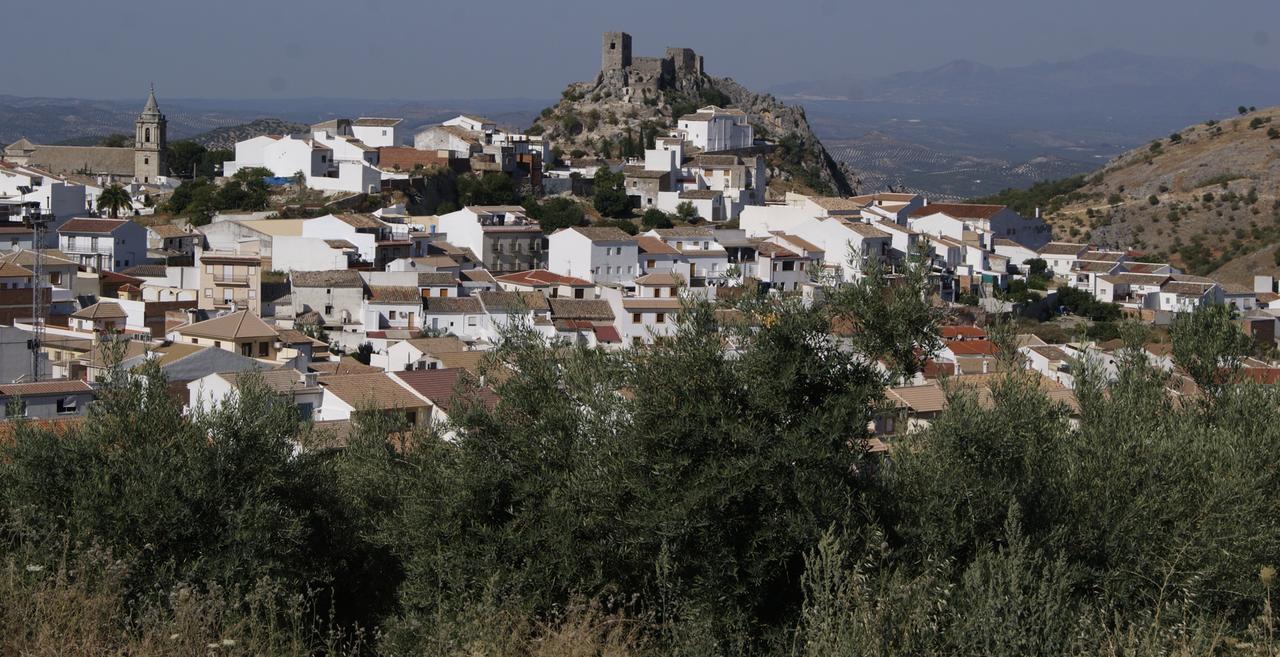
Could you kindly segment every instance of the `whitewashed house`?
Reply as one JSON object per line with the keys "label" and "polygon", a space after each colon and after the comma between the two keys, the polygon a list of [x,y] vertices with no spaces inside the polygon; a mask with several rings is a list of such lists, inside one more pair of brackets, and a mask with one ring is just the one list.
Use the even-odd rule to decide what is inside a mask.
{"label": "whitewashed house", "polygon": [[57,230],[59,250],[82,266],[95,271],[118,271],[147,262],[147,232],[143,225],[126,220],[98,218],[73,218],[63,223]]}
{"label": "whitewashed house", "polygon": [[683,139],[704,152],[710,152],[748,148],[754,144],[753,130],[744,111],[733,109],[724,109],[713,105],[701,108],[697,112],[678,117],[676,131]]}
{"label": "whitewashed house", "polygon": [[629,282],[639,274],[639,260],[637,243],[633,237],[615,227],[572,227],[559,230],[548,237],[548,269],[554,273],[605,284]]}

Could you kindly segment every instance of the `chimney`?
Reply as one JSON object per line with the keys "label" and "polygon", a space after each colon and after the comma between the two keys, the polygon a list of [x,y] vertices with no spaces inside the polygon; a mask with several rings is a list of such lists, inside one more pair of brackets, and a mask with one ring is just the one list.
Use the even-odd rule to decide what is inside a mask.
{"label": "chimney", "polygon": [[1035,218],[1039,219],[1040,217],[1041,219],[1041,211],[1040,207],[1037,206],[1035,210]]}
{"label": "chimney", "polygon": [[479,385],[481,388],[485,387],[486,383],[486,376],[482,374],[479,378]]}

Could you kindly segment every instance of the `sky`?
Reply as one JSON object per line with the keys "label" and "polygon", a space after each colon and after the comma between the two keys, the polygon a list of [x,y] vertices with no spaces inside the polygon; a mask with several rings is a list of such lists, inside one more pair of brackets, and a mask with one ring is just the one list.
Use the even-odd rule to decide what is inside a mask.
{"label": "sky", "polygon": [[553,98],[569,82],[591,78],[599,68],[600,32],[618,29],[632,34],[634,55],[660,55],[667,46],[692,47],[705,57],[707,73],[730,77],[758,90],[784,82],[833,78],[864,78],[932,67],[961,58],[1001,67],[1067,59],[1114,47],[1152,55],[1181,55],[1280,68],[1280,0],[892,0],[875,3],[843,0],[651,0],[621,3],[614,0],[469,0],[215,0],[211,2],[140,0],[40,0],[4,4],[5,50],[19,55],[0,77],[0,95],[137,99],[153,81],[161,98],[329,98],[404,99]]}

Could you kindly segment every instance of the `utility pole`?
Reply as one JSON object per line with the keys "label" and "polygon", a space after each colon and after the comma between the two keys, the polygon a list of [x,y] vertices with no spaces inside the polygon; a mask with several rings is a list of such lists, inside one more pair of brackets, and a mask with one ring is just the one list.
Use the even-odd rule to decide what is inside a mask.
{"label": "utility pole", "polygon": [[28,342],[28,347],[31,352],[31,382],[39,381],[41,374],[40,369],[41,351],[45,336],[45,323],[47,319],[49,308],[42,283],[45,275],[44,259],[45,241],[49,222],[54,218],[52,214],[44,213],[37,208],[24,216],[23,223],[32,230],[33,277],[32,292],[32,337]]}

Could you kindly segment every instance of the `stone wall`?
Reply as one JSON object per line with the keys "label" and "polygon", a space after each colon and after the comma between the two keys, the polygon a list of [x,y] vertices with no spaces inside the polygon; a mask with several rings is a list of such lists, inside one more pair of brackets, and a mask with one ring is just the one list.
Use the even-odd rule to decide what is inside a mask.
{"label": "stone wall", "polygon": [[623,70],[632,65],[631,48],[631,36],[624,32],[604,32],[602,42],[602,62],[601,71],[606,72]]}

